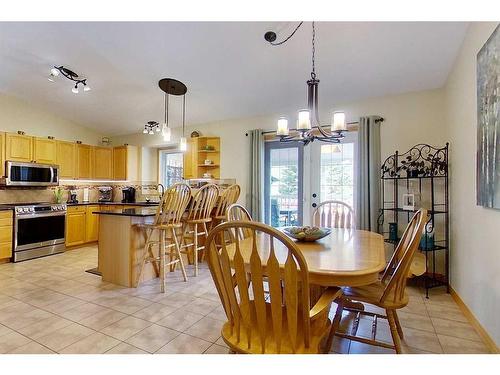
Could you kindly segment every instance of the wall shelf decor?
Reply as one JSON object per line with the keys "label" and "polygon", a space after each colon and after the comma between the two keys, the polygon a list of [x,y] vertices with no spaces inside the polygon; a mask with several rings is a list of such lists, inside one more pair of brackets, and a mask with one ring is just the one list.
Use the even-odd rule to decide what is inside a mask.
{"label": "wall shelf decor", "polygon": [[[449,201],[448,178],[448,153],[449,143],[442,147],[438,148],[425,144],[416,145],[406,152],[401,154],[397,151],[386,159],[381,166],[381,182],[382,206],[379,217],[379,232],[384,235],[386,243],[396,246],[402,233],[414,212],[423,207],[428,210],[429,217],[416,257],[425,257],[426,268],[424,273],[418,277],[426,291],[427,298],[429,289],[440,286],[446,286],[449,293]],[[409,194],[413,196],[414,209],[403,209],[408,204],[404,200]]]}

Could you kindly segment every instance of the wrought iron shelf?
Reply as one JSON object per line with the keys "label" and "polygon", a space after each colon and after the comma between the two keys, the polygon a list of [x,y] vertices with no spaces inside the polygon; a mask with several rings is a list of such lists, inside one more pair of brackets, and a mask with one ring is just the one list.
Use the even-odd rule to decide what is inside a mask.
{"label": "wrought iron shelf", "polygon": [[408,210],[403,208],[403,193],[414,193],[427,202],[429,206],[428,212],[431,217],[426,224],[426,235],[434,232],[439,239],[434,241],[433,247],[429,249],[419,249],[425,254],[426,272],[417,278],[425,286],[427,298],[429,294],[429,289],[440,286],[446,286],[449,293],[449,179],[448,143],[443,147],[435,147],[425,144],[417,144],[405,153],[396,152],[388,157],[381,165],[381,200],[382,204],[379,217],[379,232],[386,236],[385,242],[396,246],[399,241],[387,239],[389,234],[387,222],[395,223],[398,233],[404,229],[413,214],[417,209]]}

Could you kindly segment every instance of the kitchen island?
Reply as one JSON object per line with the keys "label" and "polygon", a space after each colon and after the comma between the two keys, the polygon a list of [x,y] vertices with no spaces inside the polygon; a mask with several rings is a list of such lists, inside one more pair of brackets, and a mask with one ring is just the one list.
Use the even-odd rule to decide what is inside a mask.
{"label": "kitchen island", "polygon": [[[124,209],[104,210],[95,211],[92,213],[99,216],[98,270],[101,273],[103,281],[127,287],[133,287],[135,286],[140,269],[146,238],[145,230],[137,225],[152,223],[157,210],[153,208],[122,208]],[[143,281],[157,277],[157,273],[152,264],[146,264],[141,279]]]}

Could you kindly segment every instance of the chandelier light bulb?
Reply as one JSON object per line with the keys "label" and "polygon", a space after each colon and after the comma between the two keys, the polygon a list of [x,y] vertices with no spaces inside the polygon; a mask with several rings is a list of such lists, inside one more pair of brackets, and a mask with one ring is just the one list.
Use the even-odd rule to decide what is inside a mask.
{"label": "chandelier light bulb", "polygon": [[91,88],[87,85],[85,85],[83,91],[84,89],[84,93],[85,92],[91,91]]}
{"label": "chandelier light bulb", "polygon": [[155,130],[158,134],[161,130],[158,124],[155,129]]}
{"label": "chandelier light bulb", "polygon": [[298,113],[298,117],[297,130],[310,130],[311,128],[310,111],[308,110],[300,110]]}
{"label": "chandelier light bulb", "polygon": [[78,87],[76,86],[72,88],[72,91],[74,94],[78,94],[79,92]]}
{"label": "chandelier light bulb", "polygon": [[154,133],[152,129],[150,129],[148,133],[150,135],[154,135]]}
{"label": "chandelier light bulb", "polygon": [[58,69],[54,68],[53,67],[50,71],[51,76],[56,77],[58,76],[60,72],[59,71]]}
{"label": "chandelier light bulb", "polygon": [[346,125],[345,113],[343,112],[334,112],[332,119],[331,130],[334,131],[338,132],[347,130]]}
{"label": "chandelier light bulb", "polygon": [[165,142],[169,142],[171,139],[171,129],[165,124],[163,124],[162,133],[163,139]]}
{"label": "chandelier light bulb", "polygon": [[181,137],[180,140],[179,147],[180,151],[186,151],[187,149],[187,141],[185,137]]}
{"label": "chandelier light bulb", "polygon": [[286,118],[282,117],[278,120],[277,127],[277,135],[281,136],[285,136],[289,135],[288,122],[288,121]]}

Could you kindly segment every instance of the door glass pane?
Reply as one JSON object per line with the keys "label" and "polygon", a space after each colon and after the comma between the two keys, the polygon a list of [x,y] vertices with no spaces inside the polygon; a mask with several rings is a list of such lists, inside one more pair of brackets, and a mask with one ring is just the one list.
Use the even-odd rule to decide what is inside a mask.
{"label": "door glass pane", "polygon": [[178,182],[182,182],[183,170],[183,153],[176,153],[162,152],[161,164],[163,181],[162,182],[166,188]]}
{"label": "door glass pane", "polygon": [[298,210],[299,200],[299,170],[298,166],[299,160],[299,150],[297,146],[292,148],[279,148],[270,150],[270,158],[269,162],[270,174],[270,187],[269,192],[270,206],[270,221],[272,226],[279,227],[295,225],[299,224]]}
{"label": "door glass pane", "polygon": [[354,143],[342,143],[344,144],[321,145],[320,178],[320,201],[331,200],[337,200],[342,201],[352,206],[354,199],[353,195],[354,175],[353,165],[354,159]]}

